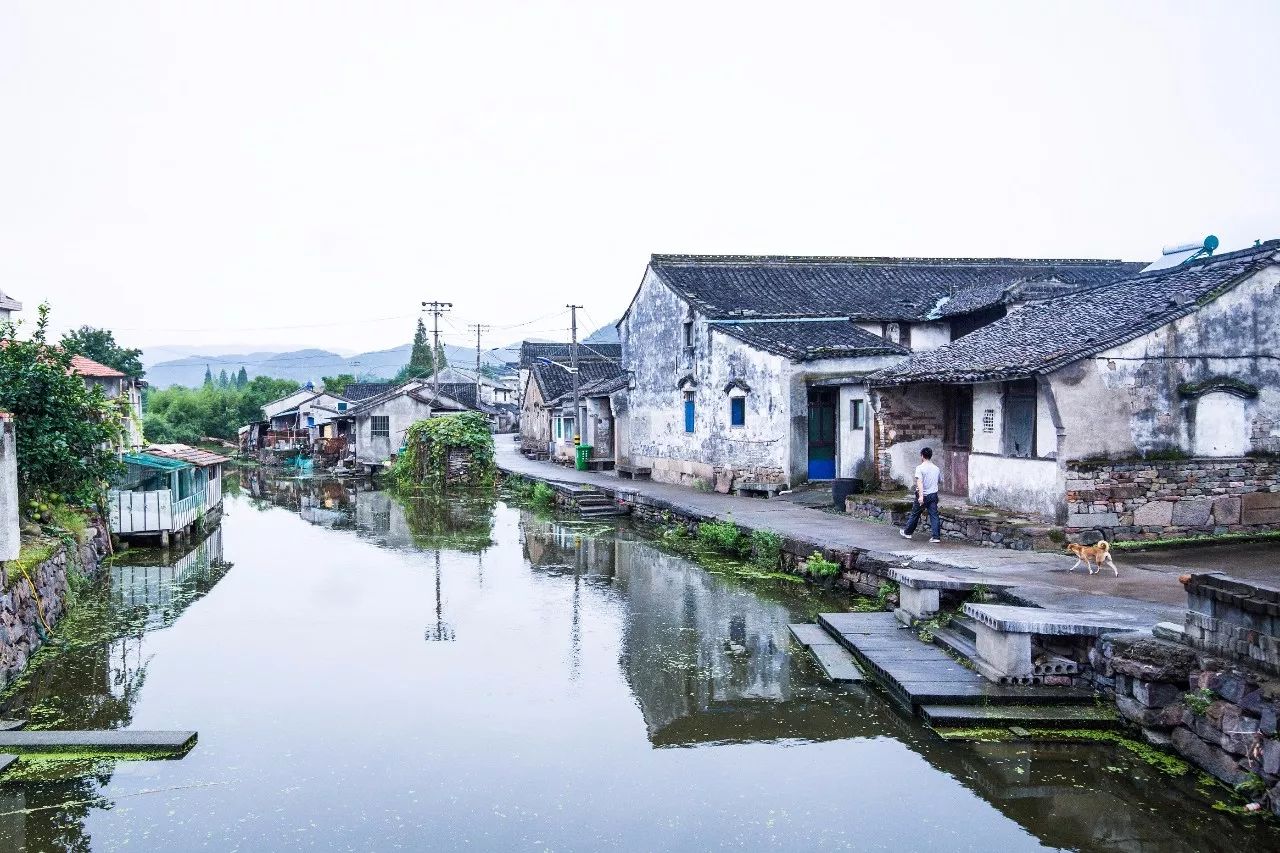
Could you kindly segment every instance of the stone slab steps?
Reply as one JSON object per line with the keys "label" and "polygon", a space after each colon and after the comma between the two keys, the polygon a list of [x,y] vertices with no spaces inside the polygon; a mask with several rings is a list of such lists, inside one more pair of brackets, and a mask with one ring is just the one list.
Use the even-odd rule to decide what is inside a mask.
{"label": "stone slab steps", "polygon": [[864,680],[864,676],[850,652],[836,642],[833,637],[817,625],[811,624],[791,624],[789,628],[794,638],[802,645],[806,647],[828,680],[834,683],[856,683]]}
{"label": "stone slab steps", "polygon": [[1093,705],[1092,692],[1070,687],[1024,687],[993,684],[955,660],[938,646],[921,642],[912,631],[901,629],[893,613],[829,613],[819,615],[818,624],[855,657],[865,672],[874,677],[891,696],[910,709],[927,704],[950,705]]}
{"label": "stone slab steps", "polygon": [[56,731],[52,730],[16,731],[0,731],[0,753],[47,752],[91,750],[103,750],[119,752],[179,752],[187,749],[195,743],[198,733],[191,731],[103,730],[99,731]]}
{"label": "stone slab steps", "polygon": [[601,492],[589,489],[580,489],[576,488],[570,490],[570,494],[579,515],[584,518],[594,518],[613,517],[625,514],[616,504]]}
{"label": "stone slab steps", "polygon": [[920,714],[934,728],[1003,727],[1017,726],[1031,728],[1086,729],[1110,729],[1119,727],[1119,720],[1113,712],[1105,708],[1092,705],[1047,706],[1043,705],[943,705],[927,704],[920,707]]}

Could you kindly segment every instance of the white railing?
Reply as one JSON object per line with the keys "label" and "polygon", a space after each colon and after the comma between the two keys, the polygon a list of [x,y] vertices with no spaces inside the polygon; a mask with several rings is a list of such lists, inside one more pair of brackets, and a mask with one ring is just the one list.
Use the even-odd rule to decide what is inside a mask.
{"label": "white railing", "polygon": [[[207,493],[201,492],[178,501],[173,501],[171,490],[144,492],[111,490],[108,495],[110,529],[117,534],[174,532],[181,530],[196,520],[206,503]],[[218,489],[220,499],[220,481]]]}
{"label": "white railing", "polygon": [[222,477],[221,475],[215,479],[208,481],[206,492],[206,505],[210,507],[215,507],[222,501]]}

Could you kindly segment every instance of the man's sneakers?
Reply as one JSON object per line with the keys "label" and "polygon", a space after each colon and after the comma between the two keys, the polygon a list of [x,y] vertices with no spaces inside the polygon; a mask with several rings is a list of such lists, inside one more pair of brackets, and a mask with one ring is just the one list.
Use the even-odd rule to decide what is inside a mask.
{"label": "man's sneakers", "polygon": [[930,538],[929,542],[932,543],[939,543],[942,541],[938,538]]}
{"label": "man's sneakers", "polygon": [[909,534],[902,530],[899,530],[899,535],[903,538],[909,540],[913,538],[911,534]]}

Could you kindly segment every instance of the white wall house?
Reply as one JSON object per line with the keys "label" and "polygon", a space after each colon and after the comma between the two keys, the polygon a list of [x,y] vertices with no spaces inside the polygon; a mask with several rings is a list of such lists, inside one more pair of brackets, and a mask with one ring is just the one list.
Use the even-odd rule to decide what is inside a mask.
{"label": "white wall house", "polygon": [[6,322],[12,320],[12,315],[18,312],[22,309],[22,303],[8,296],[2,291],[0,291],[0,323]]}
{"label": "white wall house", "polygon": [[975,502],[1067,520],[1069,481],[1080,479],[1076,469],[1088,461],[1163,458],[1166,469],[1193,468],[1206,460],[1228,460],[1280,452],[1280,240],[1242,251],[1197,259],[1023,308],[940,349],[918,355],[873,377],[881,436],[881,462],[886,474],[902,481],[911,452],[924,442],[945,448],[943,467],[952,488]]}
{"label": "white wall house", "polygon": [[748,481],[787,484],[855,476],[874,463],[871,399],[866,376],[906,359],[911,352],[938,349],[961,330],[1004,314],[1004,305],[1025,281],[1048,278],[1056,288],[1073,289],[1112,280],[1141,266],[1107,261],[1032,261],[1001,259],[899,259],[654,255],[628,310],[618,324],[625,370],[633,376],[623,415],[616,422],[619,463],[650,468],[655,480],[728,489]]}
{"label": "white wall house", "polygon": [[354,436],[355,462],[368,466],[382,466],[403,448],[409,428],[416,422],[432,417],[458,413],[470,410],[462,403],[444,395],[434,396],[430,385],[422,380],[413,380],[390,391],[351,406],[343,417],[350,420]]}

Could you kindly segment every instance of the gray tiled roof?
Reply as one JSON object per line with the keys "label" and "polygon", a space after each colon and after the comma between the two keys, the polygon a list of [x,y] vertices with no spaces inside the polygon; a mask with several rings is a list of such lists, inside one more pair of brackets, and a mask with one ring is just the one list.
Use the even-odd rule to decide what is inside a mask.
{"label": "gray tiled roof", "polygon": [[848,319],[835,320],[777,322],[773,321],[711,323],[712,328],[766,351],[800,361],[815,359],[875,355],[906,355],[910,350],[858,327]]}
{"label": "gray tiled roof", "polygon": [[[572,374],[560,366],[543,362],[534,362],[531,367],[532,377],[537,383],[544,402],[550,403],[572,391]],[[579,362],[579,379],[580,389],[590,384],[616,377],[622,373],[620,365],[612,361],[590,360]]]}
{"label": "gray tiled roof", "polygon": [[19,311],[22,309],[22,303],[8,296],[2,291],[0,291],[0,310]]}
{"label": "gray tiled roof", "polygon": [[1103,286],[1076,292],[1019,310],[938,349],[916,354],[902,364],[871,375],[872,385],[889,385],[919,382],[974,382],[1021,378],[1051,371],[1147,333],[1196,310],[1206,300],[1262,268],[1280,263],[1280,239],[1249,249],[1194,261],[1177,267],[1145,273]]}
{"label": "gray tiled roof", "polygon": [[1050,277],[1081,287],[1103,284],[1137,272],[1143,265],[1105,260],[1054,260],[986,258],[942,259],[852,257],[722,256],[653,255],[649,267],[671,288],[711,319],[763,317],[843,317],[873,320],[925,320],[955,295],[971,289],[986,288],[987,297],[1019,282]]}
{"label": "gray tiled roof", "polygon": [[391,390],[396,387],[395,383],[388,382],[384,383],[370,382],[362,383],[349,383],[341,396],[351,401],[359,401],[377,396]]}
{"label": "gray tiled roof", "polygon": [[[545,358],[568,361],[571,355],[571,343],[565,343],[524,341],[521,345],[519,367],[526,370],[539,358]],[[590,357],[608,359],[621,359],[621,344],[579,343],[579,358]]]}

